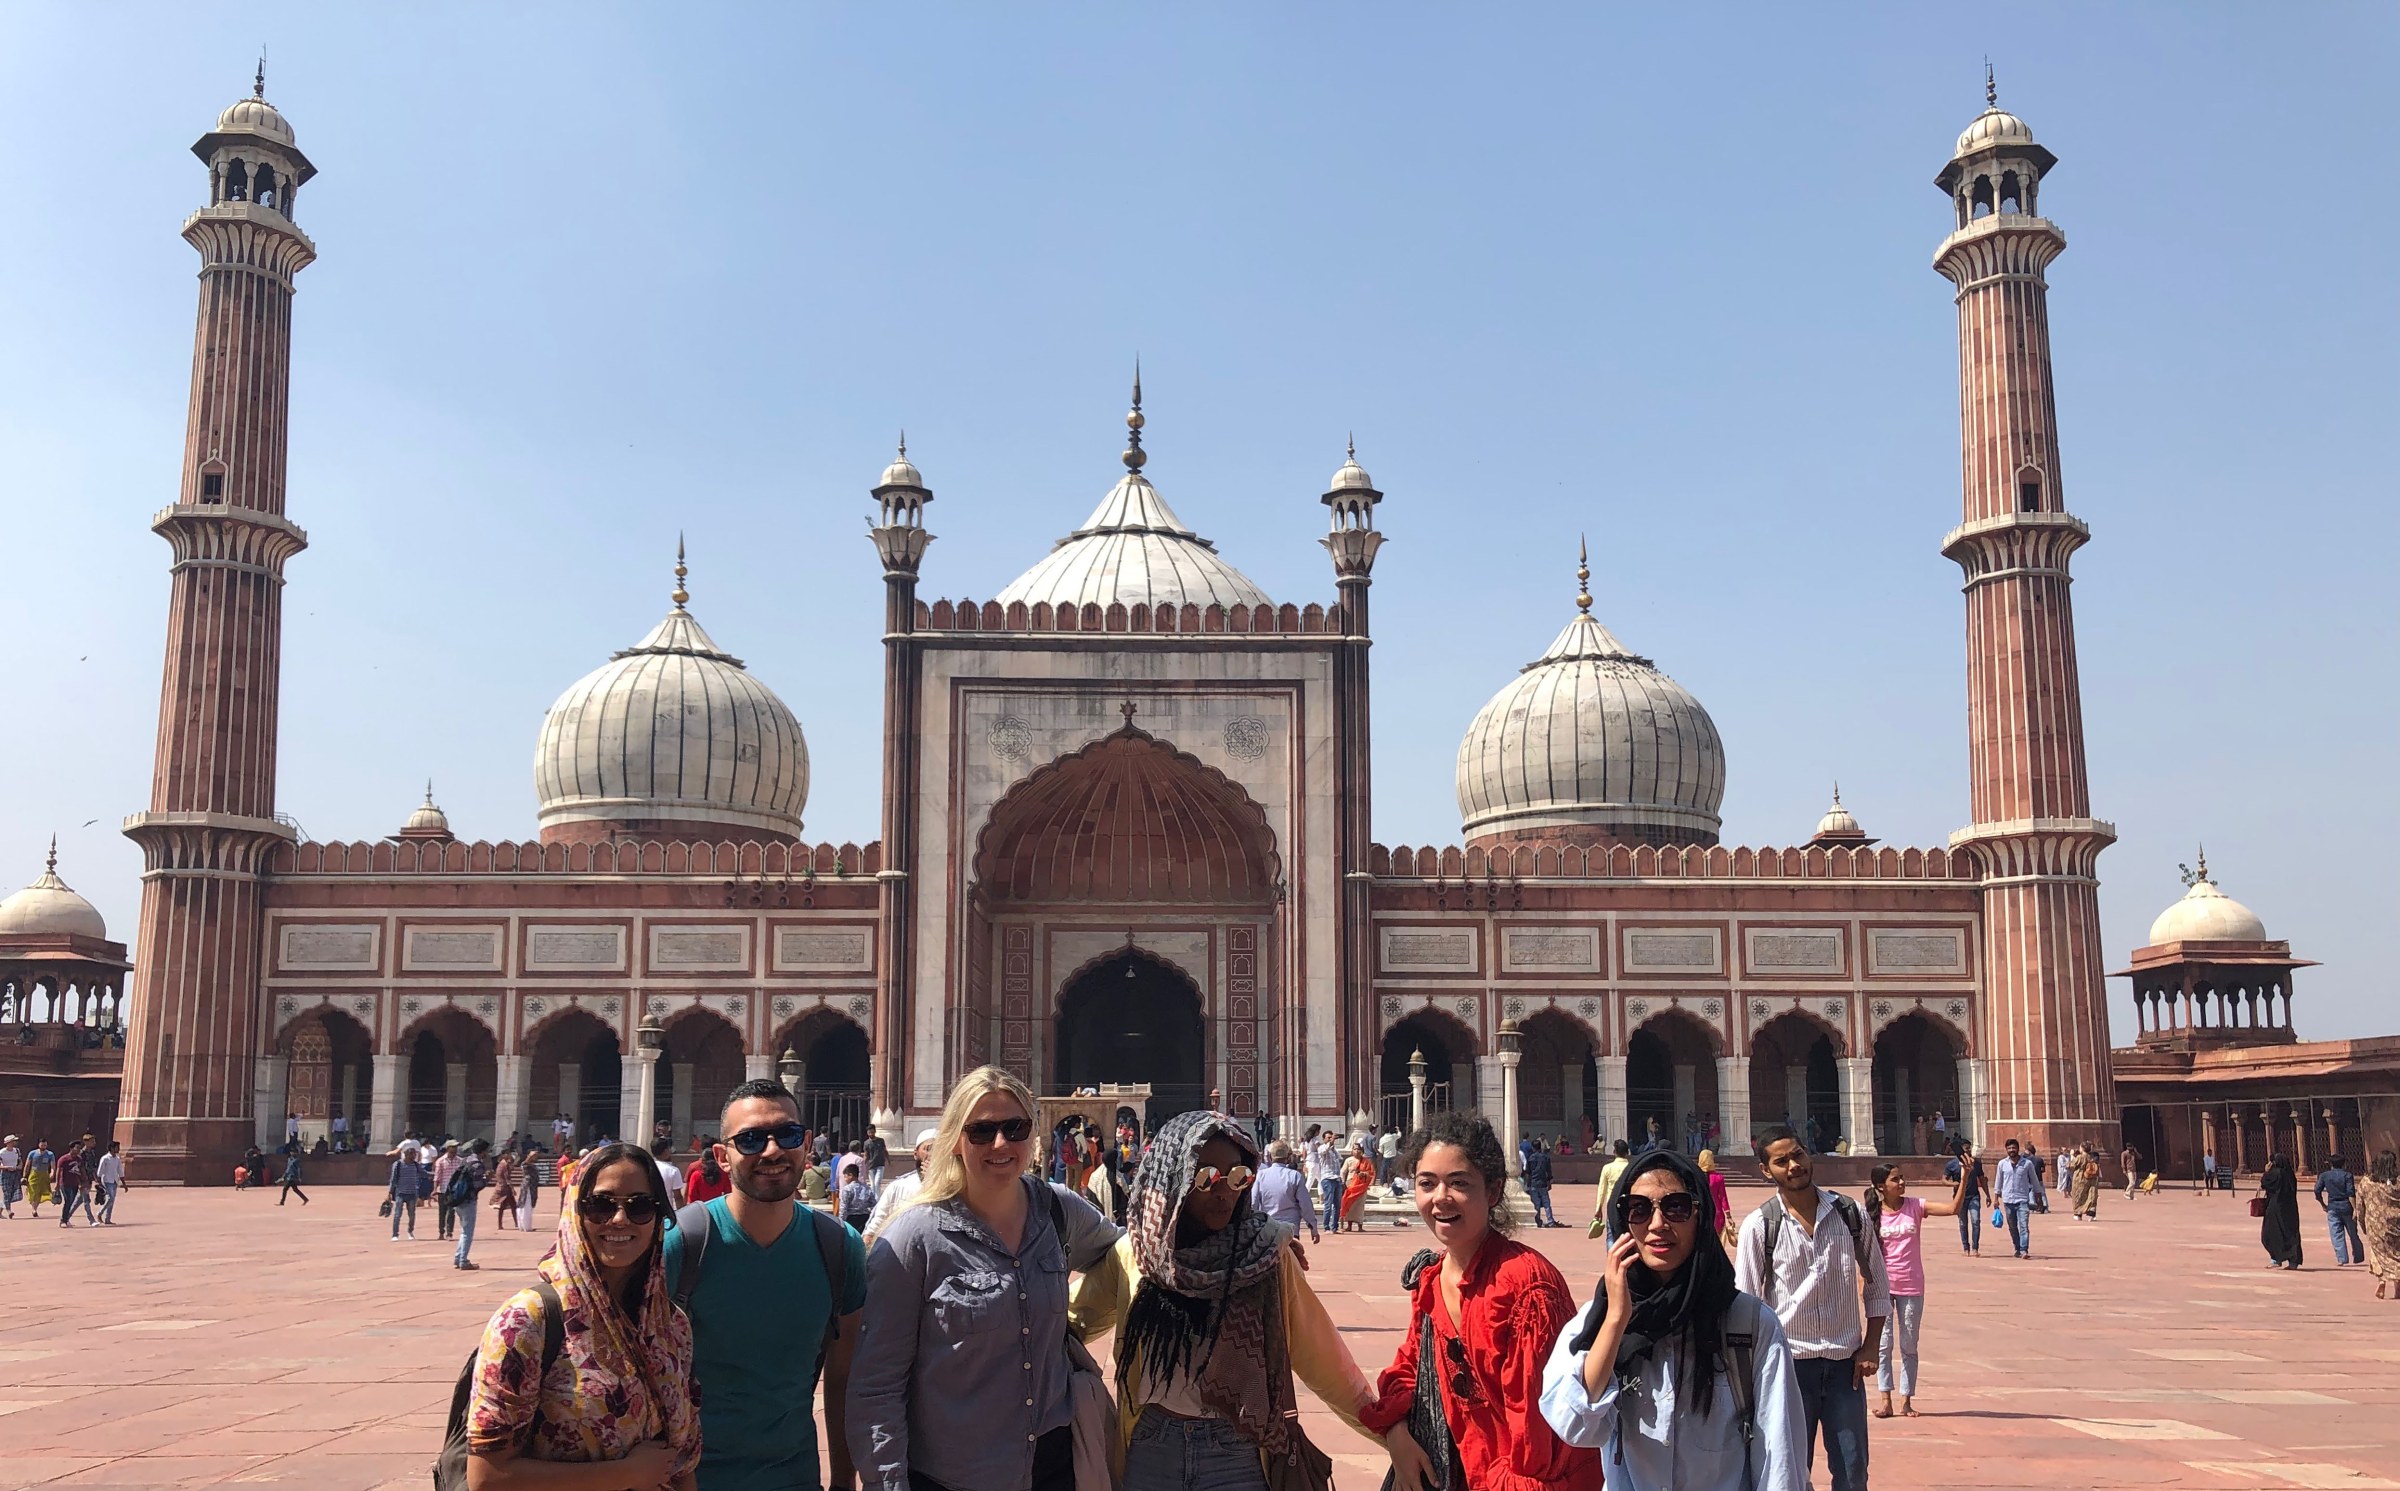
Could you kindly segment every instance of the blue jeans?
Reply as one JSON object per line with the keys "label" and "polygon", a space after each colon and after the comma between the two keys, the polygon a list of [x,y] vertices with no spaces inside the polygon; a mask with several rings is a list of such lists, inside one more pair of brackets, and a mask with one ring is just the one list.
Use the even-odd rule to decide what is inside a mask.
{"label": "blue jeans", "polygon": [[419,1202],[416,1196],[396,1196],[392,1197],[391,1236],[397,1238],[400,1234],[402,1223],[405,1216],[408,1235],[414,1237]]}
{"label": "blue jeans", "polygon": [[2014,1251],[2021,1257],[2030,1255],[2030,1220],[2028,1202],[2003,1203],[2002,1208]]}
{"label": "blue jeans", "polygon": [[2348,1265],[2354,1260],[2361,1263],[2367,1262],[2360,1231],[2356,1223],[2353,1206],[2349,1204],[2338,1204],[2327,1207],[2327,1216],[2333,1252],[2337,1265]]}
{"label": "blue jeans", "polygon": [[1152,1405],[1145,1408],[1133,1432],[1126,1453],[1124,1491],[1266,1491],[1260,1448],[1224,1420],[1178,1418]]}
{"label": "blue jeans", "polygon": [[453,1213],[456,1222],[458,1243],[454,1256],[454,1265],[463,1265],[469,1261],[469,1253],[473,1240],[478,1209],[471,1198],[467,1203],[454,1208]]}
{"label": "blue jeans", "polygon": [[1320,1182],[1322,1218],[1322,1229],[1331,1232],[1338,1231],[1340,1226],[1340,1198],[1342,1186],[1338,1178],[1329,1177]]}
{"label": "blue jeans", "polygon": [[1793,1367],[1800,1391],[1811,1461],[1822,1429],[1831,1491],[1866,1491],[1868,1484],[1868,1417],[1864,1386],[1859,1380],[1851,1357],[1794,1359]]}
{"label": "blue jeans", "polygon": [[121,1183],[95,1182],[94,1191],[99,1195],[98,1219],[101,1223],[113,1225],[113,1210]]}
{"label": "blue jeans", "polygon": [[1971,1199],[1956,1215],[1964,1251],[1979,1251],[1981,1234],[1983,1226],[1983,1209]]}
{"label": "blue jeans", "polygon": [[63,1206],[59,1222],[63,1227],[70,1222],[78,1206],[82,1208],[87,1218],[87,1222],[94,1221],[88,1190],[82,1186],[61,1191]]}
{"label": "blue jeans", "polygon": [[1536,1224],[1555,1225],[1557,1220],[1552,1207],[1550,1186],[1528,1186],[1528,1193],[1534,1209]]}

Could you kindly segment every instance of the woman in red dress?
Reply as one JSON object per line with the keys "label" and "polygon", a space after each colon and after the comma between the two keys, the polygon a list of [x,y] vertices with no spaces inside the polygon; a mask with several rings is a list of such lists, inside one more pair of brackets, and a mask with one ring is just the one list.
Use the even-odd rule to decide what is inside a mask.
{"label": "woman in red dress", "polygon": [[1446,1491],[1535,1491],[1539,1488],[1600,1488],[1602,1482],[1601,1450],[1566,1445],[1544,1419],[1540,1404],[1545,1363],[1559,1337],[1574,1321],[1576,1306],[1564,1277],[1543,1255],[1507,1236],[1511,1223],[1503,1207],[1507,1174],[1503,1148],[1488,1122],[1473,1113],[1445,1112],[1411,1135],[1400,1156],[1401,1172],[1410,1178],[1416,1206],[1442,1251],[1417,1253],[1402,1276],[1413,1293],[1413,1315],[1399,1352],[1377,1383],[1376,1400],[1360,1416],[1378,1434],[1406,1423],[1416,1394],[1427,1322],[1436,1361],[1427,1365],[1431,1380],[1438,1381],[1445,1423],[1457,1455]]}

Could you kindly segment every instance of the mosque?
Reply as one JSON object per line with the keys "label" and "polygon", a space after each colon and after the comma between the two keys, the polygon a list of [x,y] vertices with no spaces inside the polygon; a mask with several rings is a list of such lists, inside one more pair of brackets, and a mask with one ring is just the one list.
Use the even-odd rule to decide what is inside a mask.
{"label": "mosque", "polygon": [[933,486],[903,448],[872,484],[886,654],[880,835],[862,846],[807,839],[808,748],[799,715],[700,624],[682,557],[658,624],[558,694],[533,741],[534,837],[460,840],[431,796],[378,842],[314,842],[275,812],[283,569],[308,541],[286,508],[285,441],[292,293],[316,253],[295,201],[317,172],[260,84],[196,143],[208,197],[182,229],[204,262],[181,489],[152,519],[174,559],[152,802],[126,822],[147,863],[133,958],[53,872],[0,906],[0,1023],[39,1031],[51,1070],[0,1066],[0,1102],[49,1103],[26,1084],[116,1083],[115,1127],[143,1175],[217,1181],[243,1147],[299,1131],[382,1147],[402,1133],[705,1133],[720,1094],[745,1077],[779,1072],[804,1092],[812,1123],[897,1138],[931,1116],[963,1070],[996,1061],[1044,1092],[1141,1083],[1152,1119],[1208,1101],[1285,1125],[1404,1119],[1415,1100],[1509,1112],[1524,1131],[1577,1141],[1712,1128],[1740,1155],[1760,1125],[1789,1121],[1852,1153],[1923,1153],[1942,1125],[2115,1148],[2123,1116],[2107,1032],[2095,869],[2114,833],[2088,803],[2068,566],[2090,531],[2064,505],[2043,277],[2066,239],[2036,208],[2056,159],[1996,101],[1970,123],[1936,180],[1945,202],[1935,268],[1954,285],[1960,332],[1962,511],[1940,550],[1964,570],[1971,823],[1935,846],[1880,845],[1839,801],[1785,848],[1720,843],[1727,749],[1703,704],[1598,618],[1587,585],[1521,617],[1529,660],[1467,726],[1457,759],[1458,843],[1392,848],[1371,841],[1370,599],[1383,495],[1352,452],[1324,486],[1331,593],[1277,601],[1183,519],[1149,477],[1138,379],[1124,448],[1091,514],[1012,581],[965,566],[945,583],[989,600],[924,597]]}

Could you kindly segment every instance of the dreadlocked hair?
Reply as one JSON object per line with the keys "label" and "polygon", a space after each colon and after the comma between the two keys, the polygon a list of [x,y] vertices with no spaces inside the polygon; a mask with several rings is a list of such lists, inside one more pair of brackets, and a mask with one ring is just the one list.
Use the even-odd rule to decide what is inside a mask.
{"label": "dreadlocked hair", "polygon": [[[1142,1279],[1120,1331],[1127,1358],[1139,1355],[1152,1381],[1167,1381],[1187,1369],[1196,1378],[1213,1355],[1233,1288],[1233,1273],[1228,1269],[1225,1284],[1214,1299],[1182,1293]],[[1255,1220],[1245,1193],[1228,1228],[1237,1252],[1244,1228]]]}

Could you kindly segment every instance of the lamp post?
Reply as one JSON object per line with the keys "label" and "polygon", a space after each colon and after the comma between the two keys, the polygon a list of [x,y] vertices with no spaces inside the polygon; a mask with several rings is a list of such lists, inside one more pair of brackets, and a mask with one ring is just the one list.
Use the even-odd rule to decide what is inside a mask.
{"label": "lamp post", "polygon": [[1507,1202],[1518,1216],[1530,1218],[1533,1214],[1530,1198],[1523,1188],[1519,1150],[1519,1126],[1518,1070],[1521,1059],[1521,1033],[1514,1019],[1504,1019],[1498,1028],[1497,1047],[1502,1079],[1502,1140],[1508,1175]]}
{"label": "lamp post", "polygon": [[1427,1122],[1428,1084],[1428,1061],[1420,1047],[1413,1050],[1408,1063],[1408,1070],[1412,1101],[1411,1114],[1411,1130],[1422,1130]]}
{"label": "lamp post", "polygon": [[664,1029],[654,1014],[646,1013],[636,1030],[636,1078],[637,1090],[632,1141],[647,1147],[653,1145],[656,1116],[656,1069],[664,1043]]}

